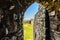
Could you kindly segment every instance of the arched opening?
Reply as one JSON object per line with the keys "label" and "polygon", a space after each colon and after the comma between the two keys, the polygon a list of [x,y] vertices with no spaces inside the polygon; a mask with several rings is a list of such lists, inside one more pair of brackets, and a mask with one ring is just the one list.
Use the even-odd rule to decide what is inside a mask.
{"label": "arched opening", "polygon": [[[46,40],[50,40],[52,38],[50,37],[50,24],[47,23],[51,23],[49,22],[49,14],[48,14],[48,11],[45,11],[45,9],[43,5],[39,4],[38,12],[35,14],[34,20],[35,22],[34,22],[34,26],[33,27],[34,30],[33,30],[34,35],[33,35],[34,40],[45,40],[46,39]],[[27,29],[25,29],[26,30],[25,32],[28,31],[28,33],[25,34],[28,37],[26,34],[29,34],[29,31]],[[26,39],[26,40],[30,40],[30,39]],[[32,10],[33,10],[33,7],[32,7]],[[45,35],[46,37],[43,36]],[[28,15],[26,15],[28,17]],[[30,19],[28,19],[29,21]],[[29,23],[31,23],[30,21]],[[47,28],[47,30],[45,28]],[[29,14],[30,14],[30,11]],[[32,17],[31,15],[30,16]],[[46,18],[45,15],[46,15]],[[43,23],[43,24],[40,23]],[[49,35],[49,38],[48,35]],[[42,31],[42,30],[44,30]],[[49,30],[47,31],[47,30]],[[36,10],[35,10],[36,11]],[[37,17],[37,18],[36,17]],[[46,19],[46,20],[45,19]],[[48,19],[48,20],[47,20]],[[46,21],[46,22],[45,21]],[[25,23],[26,24],[26,23]],[[43,25],[43,26],[42,25]],[[47,27],[48,26],[48,27]],[[32,30],[31,30],[32,31]],[[32,40],[32,39],[31,40]]]}
{"label": "arched opening", "polygon": [[[14,38],[14,36],[17,36],[15,38],[17,38],[17,40],[23,40],[23,26],[22,27],[23,23],[22,23],[23,22],[23,16],[24,16],[24,13],[29,6],[36,1],[45,6],[46,12],[45,12],[45,15],[46,17],[45,17],[45,24],[46,26],[45,27],[46,27],[46,40],[51,40],[51,38],[53,39],[55,37],[56,38],[54,35],[56,35],[56,34],[59,35],[59,31],[60,29],[58,29],[58,28],[60,28],[60,25],[57,25],[57,24],[60,24],[60,14],[59,13],[60,13],[60,0],[2,0],[0,1],[0,8],[2,8],[0,9],[0,16],[2,17],[0,18],[0,26],[1,26],[1,28],[3,27],[5,27],[3,28],[4,30],[1,29],[0,32],[1,32],[1,34],[0,33],[1,37],[0,37],[1,40],[1,37],[4,37],[4,39],[3,40],[5,40],[6,35],[8,38],[7,38],[9,40],[10,38]],[[50,36],[50,27],[51,25],[49,24],[58,23],[56,24],[57,26],[56,26],[58,30],[57,30],[57,32],[55,32],[55,30],[52,30],[53,28],[51,29],[53,32],[51,32],[52,34],[54,34],[53,36],[52,35]],[[48,13],[50,13],[50,12],[55,11],[56,12],[56,15],[54,19],[56,19],[58,17],[58,20],[53,20],[52,22],[50,21],[50,15]],[[8,28],[9,32],[8,34],[5,32],[6,31],[6,27]],[[14,18],[15,16],[17,17],[16,20]],[[3,12],[1,12],[1,9],[2,9]],[[18,29],[14,30],[15,29],[15,27]],[[55,24],[54,25],[52,25],[53,27]],[[9,27],[11,27],[11,29]],[[3,31],[1,32],[1,30]],[[39,33],[37,32],[37,34]],[[54,32],[56,33],[54,34]],[[34,38],[36,40],[36,38]],[[39,40],[38,38],[37,40]],[[51,14],[54,15],[54,14]],[[59,40],[59,39],[56,39]],[[13,7],[11,8],[11,7]],[[58,16],[56,17],[56,16]],[[17,24],[15,25],[15,24]],[[35,29],[35,30],[37,30]],[[4,35],[2,36],[2,35]],[[57,36],[57,37],[59,37]],[[48,10],[48,11],[47,11]],[[2,14],[1,13],[2,13]],[[15,14],[16,14],[16,15]],[[2,16],[3,15],[3,16]],[[15,16],[14,15],[15,15]],[[13,16],[14,16],[14,17]],[[54,16],[53,16],[54,17]],[[14,20],[14,21],[13,21]],[[55,22],[54,21],[55,21]],[[51,23],[50,23],[51,22]],[[58,26],[58,27],[57,27]],[[55,29],[55,28],[54,28]],[[3,33],[3,34],[2,34]],[[6,33],[6,34],[5,33]],[[1,35],[2,34],[2,35]],[[51,36],[52,36],[52,37]],[[54,37],[53,36],[54,36]],[[51,37],[51,38],[50,38]],[[42,39],[41,39],[42,40]]]}
{"label": "arched opening", "polygon": [[38,12],[39,4],[37,2],[35,2],[29,6],[26,10],[24,14],[23,24],[24,32],[24,40],[34,40],[34,34],[33,29],[34,25],[33,27],[34,23],[35,14]]}

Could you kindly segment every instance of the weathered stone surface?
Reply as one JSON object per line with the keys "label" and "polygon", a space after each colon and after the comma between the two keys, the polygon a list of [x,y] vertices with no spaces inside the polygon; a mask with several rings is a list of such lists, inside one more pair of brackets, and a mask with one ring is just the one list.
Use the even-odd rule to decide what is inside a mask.
{"label": "weathered stone surface", "polygon": [[[23,20],[23,16],[24,16],[24,14],[21,14],[23,12],[24,13],[26,10],[34,2],[36,1],[47,7],[46,7],[48,10],[51,9],[51,12],[53,10],[59,11],[60,8],[60,0],[53,0],[53,1],[52,0],[0,0],[0,8],[3,8],[4,11],[6,9],[6,10],[9,10],[9,7],[13,6],[13,5],[21,10],[19,10],[20,15],[19,16],[21,16],[21,18],[19,22],[19,17],[18,17],[18,20],[15,20],[16,22],[14,23],[14,21],[12,21],[13,19],[12,17],[5,17],[6,16],[6,14],[3,15],[0,15],[0,27],[3,27],[3,26],[8,26],[6,25],[6,20],[11,20],[10,22],[9,21],[7,21],[10,24],[8,25],[9,27],[8,27],[9,33],[12,32],[15,30],[16,31],[14,28],[18,26],[18,28],[16,29],[21,30],[21,36],[19,36],[20,37],[18,40],[20,39],[20,40],[23,40],[22,34],[23,35],[23,30],[22,29],[24,28],[22,27],[22,20]],[[5,34],[5,31],[4,32],[5,28],[3,29],[3,34],[2,35]],[[1,22],[1,20],[5,20],[5,21]],[[18,9],[15,8],[14,10],[18,10]],[[1,28],[0,28],[1,29],[0,31],[2,30]],[[3,19],[1,19],[2,17]],[[15,24],[17,24],[16,26]],[[1,34],[2,32],[0,32]],[[11,13],[11,10],[10,10]],[[9,15],[12,16],[12,15]],[[36,37],[39,38],[39,37]],[[12,18],[12,20],[11,19]],[[38,20],[40,20],[38,19]],[[3,25],[3,24],[5,24]],[[0,37],[2,37],[0,36]],[[17,7],[18,6],[18,7]],[[12,11],[13,11],[13,10]],[[6,11],[5,11],[6,12]],[[16,12],[16,11],[15,11]],[[18,14],[17,14],[18,15]],[[4,16],[5,15],[5,16]],[[4,18],[3,17],[4,17]],[[9,19],[8,19],[9,18]],[[42,21],[41,21],[42,22]],[[14,24],[14,25],[13,24]],[[10,25],[11,25],[11,26]],[[41,26],[41,25],[40,25]],[[38,27],[39,28],[39,27]],[[14,30],[13,30],[14,29]],[[21,39],[20,38],[21,38]],[[38,40],[38,39],[37,40]]]}
{"label": "weathered stone surface", "polygon": [[42,6],[41,8],[41,4],[38,12],[35,16],[34,25],[34,30],[35,36],[34,34],[35,39],[33,40],[45,40],[45,10]]}
{"label": "weathered stone surface", "polygon": [[[59,13],[51,11],[55,14],[53,15],[49,15],[50,17],[50,22],[51,32],[51,36],[52,40],[60,40],[60,20],[59,22],[60,17],[59,19],[57,15],[60,15]],[[52,14],[51,12],[50,14]]]}
{"label": "weathered stone surface", "polygon": [[[46,34],[45,21],[45,15],[46,17],[45,13],[45,9],[42,7],[40,7],[38,12],[35,16],[34,25],[34,34],[35,32],[34,37],[35,35],[34,40],[45,40],[46,36],[45,32]],[[55,12],[55,10],[49,13],[50,23],[50,31],[51,39],[54,40],[60,40],[60,16],[59,12]],[[48,34],[48,36],[49,36],[49,35]]]}

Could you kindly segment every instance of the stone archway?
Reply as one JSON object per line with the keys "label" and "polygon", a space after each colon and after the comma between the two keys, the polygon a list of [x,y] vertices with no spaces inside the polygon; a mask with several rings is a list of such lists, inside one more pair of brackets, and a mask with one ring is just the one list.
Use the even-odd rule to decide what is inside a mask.
{"label": "stone archway", "polygon": [[[8,11],[8,13],[12,12],[11,13],[14,13],[15,12],[17,16],[17,19],[16,22],[17,22],[17,30],[18,32],[17,33],[15,32],[18,37],[18,39],[17,40],[23,40],[23,28],[22,25],[24,24],[22,22],[23,20],[24,13],[26,10],[31,4],[34,3],[35,1],[41,4],[46,7],[45,8],[46,10],[48,10],[47,14],[49,12],[49,13],[54,10],[57,12],[60,11],[60,3],[59,2],[60,2],[60,0],[58,0],[56,1],[56,0],[2,0],[0,1],[0,8],[2,8],[3,10],[7,10],[5,12]],[[15,6],[14,11],[11,10],[9,10],[9,7],[12,6],[12,5]],[[13,14],[6,14],[9,15],[9,17],[8,18],[12,18],[12,17],[10,17],[10,15],[13,15]],[[10,19],[10,22],[12,23],[13,20],[11,21],[11,19]],[[6,23],[5,20],[3,19],[4,20],[4,23]],[[50,22],[48,21],[46,24],[48,26],[47,23]],[[5,16],[5,14],[3,14]],[[46,15],[46,17],[48,16]],[[6,24],[4,24],[6,26]],[[11,26],[13,26],[12,24]],[[6,5],[4,6],[4,5]],[[9,4],[10,4],[10,5]],[[47,19],[48,19],[48,18]],[[9,19],[8,19],[9,20]],[[15,27],[15,26],[14,26]],[[13,32],[14,33],[14,32]],[[47,36],[48,37],[48,36]],[[47,39],[46,40],[47,40]]]}
{"label": "stone archway", "polygon": [[[49,21],[49,13],[52,12],[54,9],[56,12],[59,11],[59,6],[56,5],[58,3],[55,3],[55,1],[54,0],[51,1],[51,0],[50,1],[44,0],[43,1],[35,0],[44,6],[45,6],[45,9],[48,10],[46,11],[48,14],[46,14],[46,17],[48,17],[46,19],[48,19],[48,20],[46,20],[46,26],[49,26],[49,27],[47,27],[48,28],[46,31],[47,32],[47,34],[46,34],[46,40],[51,40],[50,36],[48,37],[48,35],[50,35],[50,32],[48,31],[47,30],[50,30],[50,21]],[[33,3],[34,1],[31,1],[28,3],[28,1],[26,0],[25,2],[29,4],[31,2]],[[36,38],[35,40],[37,40]],[[53,4],[51,5],[51,4]],[[48,24],[49,23],[49,25]],[[48,12],[47,11],[48,11]],[[47,21],[48,21],[48,22]],[[49,32],[49,33],[48,33]],[[38,36],[37,36],[38,37]],[[39,40],[39,39],[38,40]]]}

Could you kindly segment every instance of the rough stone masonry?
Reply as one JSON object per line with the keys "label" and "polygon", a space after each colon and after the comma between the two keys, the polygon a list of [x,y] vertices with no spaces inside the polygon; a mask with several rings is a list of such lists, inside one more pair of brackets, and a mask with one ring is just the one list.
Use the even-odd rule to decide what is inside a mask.
{"label": "rough stone masonry", "polygon": [[[46,40],[45,37],[46,39],[45,31],[46,33],[45,22],[45,10],[40,4],[39,7],[40,5],[39,10],[35,16],[34,23],[34,34],[35,32],[34,36],[34,40]],[[51,40],[60,40],[60,13],[59,15],[60,12],[56,12],[55,10],[49,13],[50,25],[50,30]],[[48,36],[49,36],[49,35],[48,34]]]}

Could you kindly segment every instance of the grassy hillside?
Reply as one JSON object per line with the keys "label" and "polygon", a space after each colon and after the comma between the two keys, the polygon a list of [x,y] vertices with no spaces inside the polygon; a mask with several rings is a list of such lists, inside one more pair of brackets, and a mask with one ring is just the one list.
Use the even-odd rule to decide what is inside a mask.
{"label": "grassy hillside", "polygon": [[32,24],[24,23],[23,28],[24,26],[24,40],[33,40],[33,28]]}

